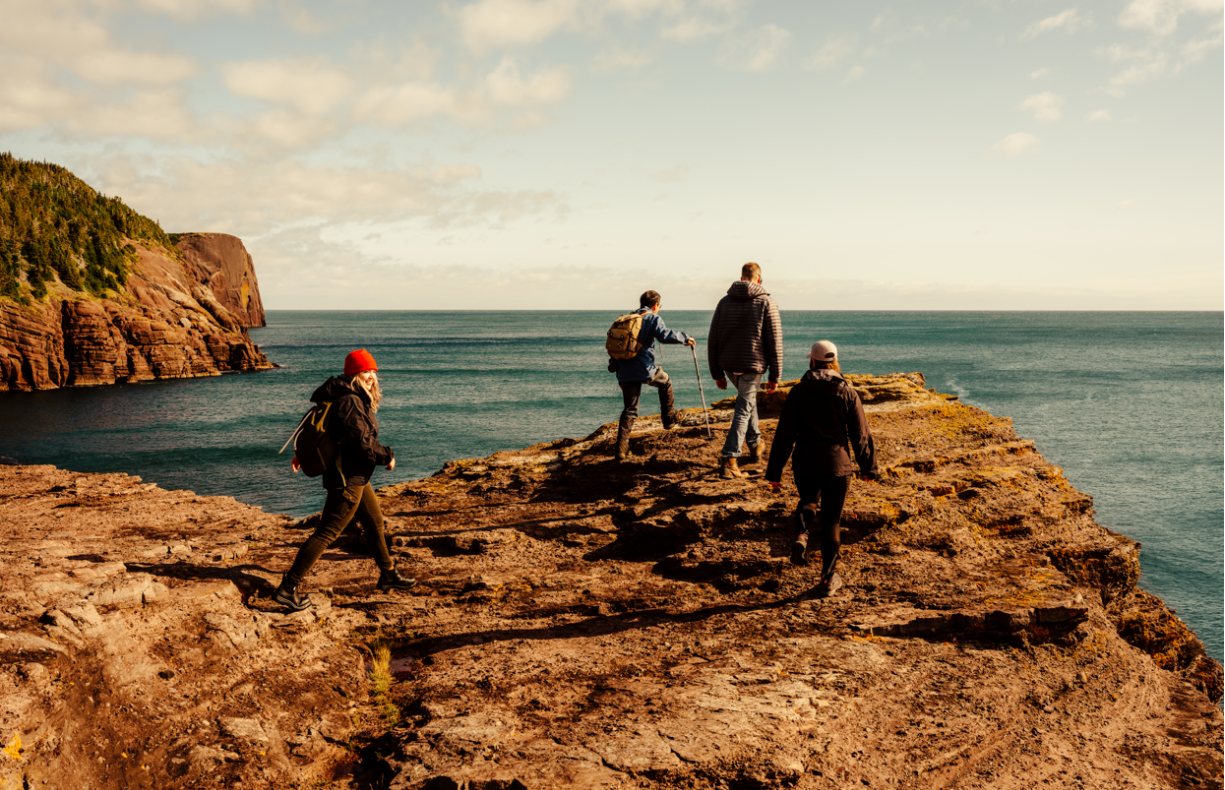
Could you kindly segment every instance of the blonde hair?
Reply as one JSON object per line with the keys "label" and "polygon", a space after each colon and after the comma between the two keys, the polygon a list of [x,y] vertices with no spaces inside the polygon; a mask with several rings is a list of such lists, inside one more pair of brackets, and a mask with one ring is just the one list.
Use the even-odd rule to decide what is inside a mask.
{"label": "blonde hair", "polygon": [[810,370],[819,370],[828,369],[836,372],[841,373],[841,369],[837,360],[822,361],[810,359]]}
{"label": "blonde hair", "polygon": [[377,374],[374,370],[363,370],[355,375],[352,380],[358,384],[366,393],[370,397],[371,409],[374,413],[378,411],[382,396]]}

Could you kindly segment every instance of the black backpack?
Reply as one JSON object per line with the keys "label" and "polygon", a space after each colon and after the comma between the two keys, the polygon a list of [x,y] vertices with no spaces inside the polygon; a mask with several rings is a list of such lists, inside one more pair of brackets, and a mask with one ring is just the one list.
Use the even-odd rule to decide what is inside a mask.
{"label": "black backpack", "polygon": [[317,477],[339,463],[339,446],[330,430],[333,423],[338,401],[317,403],[305,415],[297,428],[278,454],[282,453],[292,442],[301,470],[309,477]]}

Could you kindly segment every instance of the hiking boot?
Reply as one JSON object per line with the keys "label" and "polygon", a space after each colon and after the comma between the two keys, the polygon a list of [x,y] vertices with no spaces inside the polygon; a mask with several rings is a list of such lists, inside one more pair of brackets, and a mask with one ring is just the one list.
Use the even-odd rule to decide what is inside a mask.
{"label": "hiking boot", "polygon": [[661,419],[664,430],[669,430],[679,423],[682,418],[681,413],[677,410],[674,409],[666,413],[661,414]]}
{"label": "hiking boot", "polygon": [[764,441],[759,441],[759,443],[750,448],[750,461],[754,464],[760,463],[764,460],[765,454],[765,446]]}
{"label": "hiking boot", "polygon": [[819,598],[827,598],[831,596],[844,585],[837,571],[829,575],[822,578],[816,589],[816,596]]}
{"label": "hiking boot", "polygon": [[293,612],[301,611],[309,608],[313,605],[309,595],[299,595],[296,586],[289,586],[283,581],[271,597],[273,601],[288,608]]}
{"label": "hiking boot", "polygon": [[620,462],[628,460],[630,453],[630,438],[634,421],[634,418],[627,418],[623,416],[618,427],[618,433],[615,445],[615,459]]}
{"label": "hiking boot", "polygon": [[721,476],[725,479],[731,479],[742,478],[746,475],[739,469],[737,458],[733,457],[727,457],[722,459],[721,468]]}
{"label": "hiking boot", "polygon": [[398,590],[399,591],[405,591],[410,589],[418,583],[415,578],[401,576],[395,568],[386,570],[382,570],[375,587],[380,591],[387,592]]}
{"label": "hiking boot", "polygon": [[792,544],[790,560],[793,565],[801,566],[807,564],[806,556],[808,537],[808,533],[804,531],[798,534]]}

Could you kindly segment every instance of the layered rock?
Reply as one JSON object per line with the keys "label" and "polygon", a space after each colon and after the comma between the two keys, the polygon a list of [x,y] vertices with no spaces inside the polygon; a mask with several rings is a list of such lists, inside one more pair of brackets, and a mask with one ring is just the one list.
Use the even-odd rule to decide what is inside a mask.
{"label": "layered rock", "polygon": [[[1056,787],[1221,787],[1221,667],[1162,601],[1137,589],[1139,545],[1094,523],[1092,504],[1004,420],[923,389],[922,376],[850,377],[863,391],[885,474],[878,482],[854,481],[844,513],[842,592],[829,599],[813,598],[817,568],[789,563],[794,489],[775,494],[758,478],[728,481],[717,477],[719,447],[731,410],[713,410],[716,441],[708,441],[700,410],[669,432],[644,417],[627,464],[612,461],[615,424],[587,436],[450,464],[432,477],[379,491],[399,567],[422,580],[409,594],[381,595],[372,590],[377,571],[354,536],[325,554],[306,583],[319,608],[290,616],[267,600],[310,526],[223,499],[166,491],[122,475],[78,475],[48,467],[0,467],[0,743],[0,785],[191,788],[196,786],[397,788]],[[379,647],[390,648],[390,690],[375,679]]]}
{"label": "layered rock", "polygon": [[238,239],[220,234],[192,234],[183,241],[183,258],[133,242],[138,258],[124,292],[111,300],[98,299],[56,285],[46,301],[29,305],[0,300],[0,391],[41,389],[216,375],[225,372],[269,369],[272,365],[250,338],[247,327],[264,325],[264,316],[251,259]]}

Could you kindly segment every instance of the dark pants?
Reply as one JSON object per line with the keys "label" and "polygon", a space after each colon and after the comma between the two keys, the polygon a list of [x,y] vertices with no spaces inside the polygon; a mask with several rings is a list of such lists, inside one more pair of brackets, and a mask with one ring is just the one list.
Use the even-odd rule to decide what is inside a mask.
{"label": "dark pants", "polygon": [[795,475],[795,481],[800,497],[799,514],[805,529],[809,528],[812,521],[804,516],[805,505],[811,514],[819,503],[819,512],[814,513],[819,528],[822,562],[822,577],[828,576],[834,571],[840,549],[840,517],[849,489],[850,476],[812,475]]}
{"label": "dark pants", "polygon": [[368,547],[380,570],[389,570],[394,566],[385,541],[383,516],[372,486],[368,483],[341,489],[329,489],[327,495],[319,526],[301,547],[289,572],[284,576],[282,584],[289,587],[297,587],[321,555],[331,546],[353,519],[357,519],[362,528]]}
{"label": "dark pants", "polygon": [[649,380],[634,382],[622,382],[618,385],[622,388],[624,408],[619,421],[618,447],[627,443],[633,424],[637,416],[642,387],[648,385],[658,390],[661,410],[661,415],[669,415],[674,409],[674,397],[670,376],[661,368],[657,368],[655,373]]}

